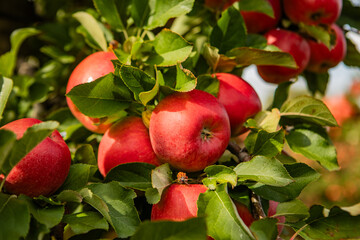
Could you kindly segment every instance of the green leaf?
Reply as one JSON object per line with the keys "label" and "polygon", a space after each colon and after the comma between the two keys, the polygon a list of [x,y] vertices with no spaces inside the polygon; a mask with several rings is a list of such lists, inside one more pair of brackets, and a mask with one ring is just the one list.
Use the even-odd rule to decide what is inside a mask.
{"label": "green leaf", "polygon": [[176,91],[181,92],[185,92],[189,91],[194,90],[197,84],[197,78],[188,70],[183,68],[179,62],[176,67],[177,72],[176,77],[176,85],[174,89]]}
{"label": "green leaf", "polygon": [[154,65],[161,66],[171,66],[175,65],[179,62],[184,62],[189,56],[193,48],[190,43],[186,41],[183,37],[172,31],[168,29],[164,29],[156,36],[153,42],[154,50],[147,61],[147,63]]}
{"label": "green leaf", "polygon": [[201,193],[197,202],[198,208],[198,216],[205,215],[208,228],[208,235],[216,239],[227,239],[238,240],[255,239],[249,230],[236,212],[235,206],[228,194],[226,184],[222,184],[217,186],[216,191],[206,191],[205,193]]}
{"label": "green leaf", "polygon": [[88,116],[98,118],[109,116],[127,108],[130,104],[132,98],[131,94],[128,89],[121,80],[117,77],[111,73],[107,75],[89,83],[81,84],[74,87],[67,95],[73,102],[81,112]]}
{"label": "green leaf", "polygon": [[327,134],[325,129],[319,127],[305,128],[299,128],[301,127],[292,129],[286,137],[286,139],[292,151],[299,153],[310,159],[318,161],[322,166],[329,170],[335,170],[339,169],[339,164],[338,166],[337,159],[336,150],[329,137]]}
{"label": "green leaf", "polygon": [[313,169],[307,165],[303,163],[293,163],[295,164],[284,165],[287,171],[294,180],[295,181],[284,187],[280,187],[268,186],[261,183],[257,183],[249,186],[250,189],[263,198],[270,200],[273,200],[278,202],[282,202],[289,201],[298,197],[304,188],[310,183],[314,181],[320,177],[320,174]]}
{"label": "green leaf", "polygon": [[40,48],[40,51],[43,53],[56,60],[63,64],[69,64],[74,62],[75,61],[75,57],[71,55],[69,55],[58,47],[49,45],[50,46],[44,46]]}
{"label": "green leaf", "polygon": [[329,213],[327,217],[323,213],[324,208],[321,206],[313,206],[310,210],[311,217],[305,222],[298,223],[293,225],[296,231],[301,228],[300,235],[301,236],[306,239],[326,240],[345,239],[358,239],[360,235],[360,228],[358,227],[360,224],[360,216],[352,216],[347,212],[342,210],[338,207],[333,207]]}
{"label": "green leaf", "polygon": [[296,68],[297,65],[293,57],[288,53],[277,50],[273,50],[259,49],[248,47],[241,47],[230,50],[225,56],[231,57],[238,67],[244,66],[248,66],[253,64],[258,65],[262,65],[281,66],[291,68]]}
{"label": "green leaf", "polygon": [[241,11],[252,12],[256,12],[263,13],[269,16],[270,17],[274,18],[274,12],[272,6],[268,0],[242,0],[240,1],[239,2],[239,7]]}
{"label": "green leaf", "polygon": [[314,95],[318,92],[323,95],[325,95],[327,87],[329,80],[329,73],[313,73],[306,71],[303,74],[306,80],[308,89],[309,89],[312,94]]}
{"label": "green leaf", "polygon": [[131,240],[147,240],[151,238],[151,240],[162,240],[166,239],[177,240],[205,240],[207,239],[205,218],[201,217],[196,218],[192,218],[188,220],[184,221],[174,222],[176,221],[153,221],[155,222],[146,221],[142,223],[136,232],[131,238]]}
{"label": "green leaf", "polygon": [[151,179],[153,188],[156,188],[161,196],[162,193],[165,188],[173,183],[172,172],[168,163],[159,166],[152,170]]}
{"label": "green leaf", "polygon": [[308,210],[307,206],[301,201],[297,199],[295,199],[287,202],[279,203],[276,210],[276,214],[271,217],[281,216],[285,216],[287,222],[297,222],[304,219],[308,218],[310,216]]}
{"label": "green leaf", "polygon": [[10,37],[11,46],[11,50],[8,52],[0,56],[0,75],[4,75],[6,77],[11,77],[15,68],[16,64],[16,59],[19,49],[21,45],[25,39],[38,34],[40,33],[40,31],[34,28],[22,28],[14,31],[12,33]]}
{"label": "green leaf", "polygon": [[106,20],[110,25],[112,27],[115,29],[120,30],[125,30],[126,28],[123,22],[117,7],[117,1],[113,0],[93,0],[94,4],[94,5],[97,10]]}
{"label": "green leaf", "polygon": [[0,129],[0,169],[2,172],[2,167],[7,157],[11,151],[16,141],[16,134],[11,131],[6,130],[4,129]]}
{"label": "green leaf", "polygon": [[256,115],[254,118],[255,125],[254,127],[258,129],[262,129],[270,133],[276,132],[277,128],[278,130],[278,126],[280,119],[280,113],[278,109],[272,109],[272,111],[262,111],[256,114]]}
{"label": "green leaf", "polygon": [[250,227],[250,229],[254,235],[256,239],[260,240],[264,239],[269,240],[276,240],[277,238],[278,232],[276,224],[278,220],[273,218],[264,218],[266,219],[261,219],[253,222]]}
{"label": "green leaf", "polygon": [[19,239],[26,236],[29,230],[30,222],[30,213],[27,204],[23,201],[19,199],[14,195],[10,196],[2,193],[0,193],[0,239],[4,240],[8,240]]}
{"label": "green leaf", "polygon": [[97,167],[93,165],[79,163],[77,164],[72,164],[70,167],[69,173],[65,181],[58,191],[69,190],[78,190],[86,186],[88,183],[90,179],[95,173],[97,169]]}
{"label": "green leaf", "polygon": [[303,23],[299,23],[299,27],[301,32],[303,32],[312,37],[316,39],[317,41],[322,43],[330,49],[332,44],[331,39],[331,35],[329,31],[323,27],[319,25],[307,25]]}
{"label": "green leaf", "polygon": [[84,198],[85,203],[86,202],[96,209],[101,213],[114,229],[117,234],[119,238],[125,238],[133,235],[136,229],[140,223],[140,220],[136,209],[133,200],[136,196],[134,190],[126,189],[116,182],[111,182],[106,184],[98,183],[89,185],[88,188],[83,188],[80,192]]}
{"label": "green leaf", "polygon": [[56,200],[59,201],[67,203],[68,202],[81,203],[83,199],[83,198],[79,192],[71,190],[65,190],[56,196]]}
{"label": "green leaf", "polygon": [[93,16],[86,12],[85,12],[80,11],[73,14],[73,17],[77,19],[90,35],[95,41],[100,48],[101,50],[106,51],[107,49],[107,43],[105,38],[104,33],[96,19]]}
{"label": "green leaf", "polygon": [[132,19],[133,18],[136,25],[141,28],[147,23],[149,17],[150,11],[150,9],[149,0],[132,0],[131,15]]}
{"label": "green leaf", "polygon": [[128,187],[144,191],[147,189],[152,187],[151,180],[151,174],[155,167],[154,165],[146,163],[132,162],[134,163],[127,163],[119,165],[110,170],[108,174],[106,175],[105,182],[116,181],[124,187]]}
{"label": "green leaf", "polygon": [[225,53],[230,50],[237,47],[245,46],[246,36],[246,28],[242,16],[238,10],[233,7],[229,7],[226,11],[222,13],[221,17],[218,21],[216,26],[213,29],[210,35],[210,44],[215,47],[219,48],[219,53]]}
{"label": "green leaf", "polygon": [[218,96],[219,88],[220,84],[219,80],[215,77],[213,77],[210,75],[200,75],[199,77],[198,75],[196,89],[197,89],[208,92],[209,93],[216,97]]}
{"label": "green leaf", "polygon": [[289,122],[295,121],[300,119],[305,121],[323,126],[338,126],[336,121],[329,110],[324,103],[320,100],[307,96],[300,96],[293,99],[287,100],[283,105],[280,110],[282,119],[286,120],[286,122],[291,121]]}
{"label": "green leaf", "polygon": [[109,226],[105,218],[100,214],[96,212],[92,212],[88,211],[89,212],[83,212],[65,215],[62,221],[63,222],[68,224],[73,232],[77,235],[78,234],[83,234],[95,229],[99,229],[108,230]]}
{"label": "green leaf", "polygon": [[285,133],[281,128],[278,132],[269,133],[263,130],[256,132],[253,131],[249,133],[249,134],[245,140],[245,145],[247,149],[251,155],[262,155],[270,158],[276,156],[283,149]]}
{"label": "green leaf", "polygon": [[288,185],[294,181],[285,168],[279,161],[274,158],[269,158],[262,156],[257,156],[248,162],[244,162],[237,165],[234,170],[238,176],[238,181],[251,180],[256,181],[267,185],[274,186],[279,186],[279,187]]}
{"label": "green leaf", "polygon": [[119,70],[121,78],[127,87],[133,92],[135,100],[140,101],[144,105],[154,97],[155,97],[159,89],[157,81],[146,73],[139,69],[128,65],[122,65]]}
{"label": "green leaf", "polygon": [[288,100],[290,87],[293,83],[292,81],[287,81],[289,82],[284,82],[279,84],[275,91],[274,96],[273,105],[272,103],[272,108],[276,108],[280,109],[285,101]]}
{"label": "green leaf", "polygon": [[215,181],[221,184],[224,183],[229,183],[234,187],[236,186],[237,182],[237,176],[233,169],[230,168],[222,165],[212,165],[205,168],[204,171],[207,175],[208,177],[206,178],[217,180]]}
{"label": "green leaf", "polygon": [[36,124],[28,128],[25,132],[22,138],[16,141],[13,146],[10,153],[7,158],[3,163],[2,167],[0,166],[2,170],[7,175],[15,165],[24,157],[35,147],[47,137],[57,128],[59,124],[54,121],[41,122],[43,123]]}
{"label": "green leaf", "polygon": [[347,50],[344,62],[347,66],[354,67],[360,67],[360,51],[356,46],[355,41],[351,40],[347,38],[346,40],[347,44]]}
{"label": "green leaf", "polygon": [[77,149],[75,153],[74,160],[79,163],[90,164],[88,165],[93,165],[97,166],[97,162],[93,147],[89,144],[83,144]]}
{"label": "green leaf", "polygon": [[39,223],[44,224],[47,228],[51,228],[55,226],[60,223],[63,217],[65,210],[64,206],[60,205],[53,205],[41,206],[37,204],[30,198],[26,196],[20,194],[19,199],[20,199],[27,203],[29,210],[31,214]]}
{"label": "green leaf", "polygon": [[147,190],[146,188],[145,195],[146,199],[149,204],[154,204],[158,203],[161,199],[161,196],[157,189],[153,188],[148,188]]}
{"label": "green leaf", "polygon": [[145,29],[151,30],[157,27],[160,27],[165,25],[169,19],[181,16],[186,14],[190,12],[191,11],[195,0],[184,0],[180,1],[174,0],[154,0],[150,1],[150,6],[151,10],[147,25],[145,25]]}
{"label": "green leaf", "polygon": [[6,106],[6,104],[12,90],[13,85],[13,81],[11,79],[4,77],[0,75],[0,120],[2,119],[2,115],[4,110]]}

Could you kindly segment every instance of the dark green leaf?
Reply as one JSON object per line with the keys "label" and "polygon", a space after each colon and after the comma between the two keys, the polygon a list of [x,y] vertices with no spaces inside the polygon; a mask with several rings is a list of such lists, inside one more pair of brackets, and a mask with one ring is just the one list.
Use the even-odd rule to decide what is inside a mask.
{"label": "dark green leaf", "polygon": [[307,206],[301,201],[297,199],[287,202],[279,203],[278,207],[277,205],[276,214],[272,217],[281,216],[285,216],[287,222],[296,222],[304,219],[309,217],[309,214]]}
{"label": "dark green leaf", "polygon": [[0,169],[2,173],[2,167],[7,157],[11,151],[16,141],[16,134],[10,131],[4,129],[0,129]]}
{"label": "dark green leaf", "polygon": [[295,68],[298,66],[292,56],[288,53],[277,50],[276,51],[263,49],[259,49],[247,47],[241,47],[230,50],[226,55],[234,60],[237,66],[248,66],[252,64],[259,65],[283,66],[290,68]]}
{"label": "dark green leaf", "polygon": [[221,17],[218,21],[216,26],[213,29],[210,36],[210,44],[215,47],[219,48],[219,53],[225,53],[230,50],[237,47],[245,46],[246,34],[246,29],[245,24],[241,15],[240,12],[233,7],[229,7],[226,11],[222,13]]}
{"label": "dark green leaf", "polygon": [[26,196],[20,194],[19,199],[24,200],[27,204],[31,214],[39,223],[44,224],[47,228],[51,228],[55,226],[60,223],[65,211],[64,206],[60,205],[53,205],[41,206],[37,204],[30,198]]}
{"label": "dark green leaf", "polygon": [[278,233],[276,224],[278,220],[273,218],[264,218],[266,219],[262,219],[255,221],[252,223],[250,228],[256,239],[260,240],[264,239],[269,240],[276,240],[277,238]]}
{"label": "dark green leaf", "polygon": [[279,161],[274,158],[269,158],[262,156],[257,156],[248,162],[244,162],[237,165],[234,170],[238,176],[239,181],[251,180],[266,184],[272,186],[279,186],[279,187],[288,185],[294,181],[285,168]]}
{"label": "dark green leaf", "polygon": [[65,215],[62,221],[63,222],[68,224],[73,232],[76,234],[83,234],[95,229],[101,229],[108,230],[109,226],[105,218],[100,214],[96,212],[79,212],[81,213],[77,213],[66,215]]}
{"label": "dark green leaf", "polygon": [[88,144],[83,144],[85,145],[82,145],[76,150],[74,160],[79,163],[81,163],[93,165],[97,165],[96,157],[92,145]]}
{"label": "dark green leaf", "polygon": [[84,201],[88,203],[100,212],[111,225],[114,229],[120,238],[125,238],[133,235],[136,229],[140,223],[140,220],[136,208],[135,208],[133,200],[136,196],[135,191],[128,189],[126,189],[116,182],[105,183],[107,184],[98,183],[90,185],[86,188],[82,189],[80,192],[84,198]]}
{"label": "dark green leaf", "polygon": [[263,13],[271,17],[274,17],[274,12],[272,6],[268,0],[242,0],[240,1],[239,2],[239,6],[241,11],[258,12]]}
{"label": "dark green leaf", "polygon": [[147,239],[156,240],[162,240],[166,239],[177,240],[207,240],[206,229],[206,225],[205,218],[198,217],[200,218],[192,218],[188,220],[184,221],[177,222],[171,221],[153,221],[155,222],[146,221],[142,223],[136,232],[131,238],[131,240],[149,240]]}
{"label": "dark green leaf", "polygon": [[307,83],[307,86],[311,93],[314,95],[318,92],[323,95],[325,95],[329,79],[329,74],[327,73],[313,73],[306,71],[303,73]]}
{"label": "dark green leaf", "polygon": [[257,132],[253,131],[249,134],[245,140],[245,145],[247,149],[251,155],[262,155],[271,158],[276,156],[282,149],[284,144],[284,140],[285,134],[284,130],[280,129],[279,131],[271,133],[261,130]]}
{"label": "dark green leaf", "polygon": [[207,175],[209,179],[213,179],[217,182],[221,184],[224,183],[229,183],[234,187],[236,186],[237,182],[237,176],[233,169],[230,168],[222,165],[211,165],[204,169],[204,171]]}
{"label": "dark green leaf", "polygon": [[13,81],[11,79],[4,77],[0,75],[0,120],[2,119],[2,115],[6,105],[8,98],[9,97],[12,90],[13,85]]}
{"label": "dark green leaf", "polygon": [[189,56],[193,48],[190,43],[186,41],[183,37],[172,31],[168,29],[164,29],[156,36],[153,42],[154,51],[146,62],[153,65],[162,66],[171,66],[175,65],[179,62],[185,61]]}
{"label": "dark green leaf", "polygon": [[238,240],[255,239],[249,230],[236,212],[235,206],[228,194],[226,184],[222,184],[217,186],[216,191],[211,191],[209,190],[204,193],[201,193],[197,202],[198,208],[198,216],[205,215],[208,228],[208,235],[216,239],[227,239]]}
{"label": "dark green leaf", "polygon": [[16,141],[13,146],[10,153],[7,158],[4,162],[2,167],[2,171],[6,174],[10,172],[13,167],[35,147],[47,137],[57,128],[59,124],[54,121],[46,121],[48,122],[43,122],[32,126],[26,130],[22,138]]}
{"label": "dark green leaf", "polygon": [[69,64],[74,62],[75,61],[75,57],[71,55],[69,55],[65,52],[59,48],[55,46],[50,45],[48,46],[44,46],[40,48],[40,51],[45,54],[54,59],[62,63],[63,64]]}
{"label": "dark green leaf", "polygon": [[88,116],[93,117],[99,118],[109,116],[123,110],[128,107],[132,98],[130,93],[128,89],[121,80],[117,77],[111,73],[107,75],[89,83],[81,84],[74,87],[67,95],[74,103],[81,112]]}
{"label": "dark green leaf", "polygon": [[115,181],[119,182],[122,186],[136,189],[144,191],[147,189],[152,187],[151,180],[151,173],[155,168],[155,166],[151,164],[145,163],[134,162],[132,163],[128,163],[119,165],[110,170],[105,179],[106,182]]}
{"label": "dark green leaf", "polygon": [[74,164],[70,166],[70,170],[68,175],[65,181],[58,191],[69,190],[78,190],[86,186],[88,183],[90,179],[95,173],[97,169],[97,167],[93,165],[78,163],[79,164]]}
{"label": "dark green leaf", "polygon": [[131,15],[134,20],[135,24],[139,27],[143,27],[147,22],[149,17],[150,11],[150,9],[149,0],[132,0]]}
{"label": "dark green leaf", "polygon": [[123,22],[119,12],[117,8],[117,1],[113,0],[93,0],[94,4],[94,5],[97,10],[106,20],[110,25],[113,28],[118,30],[122,30],[126,29]]}
{"label": "dark green leaf", "polygon": [[77,19],[95,41],[100,48],[101,50],[106,51],[107,49],[107,43],[105,38],[104,33],[96,19],[93,16],[86,12],[82,12],[80,11],[73,14],[73,17]]}
{"label": "dark green leaf", "polygon": [[280,110],[282,119],[282,121],[284,117],[286,121],[295,121],[300,119],[308,122],[317,124],[323,126],[337,126],[337,122],[329,110],[324,103],[320,100],[312,97],[306,96],[300,96],[293,99],[287,100],[283,105]]}
{"label": "dark green leaf", "polygon": [[0,193],[0,239],[5,240],[10,240],[19,239],[26,236],[29,230],[30,222],[30,213],[27,204],[23,201],[19,199],[14,195],[10,196],[2,193]]}
{"label": "dark green leaf", "polygon": [[318,161],[322,166],[329,170],[335,170],[339,169],[339,164],[338,166],[337,159],[336,150],[325,130],[325,129],[318,127],[317,128],[313,127],[314,128],[296,128],[290,131],[290,133],[285,137],[290,147],[294,152],[299,153],[310,159]]}
{"label": "dark green leaf", "polygon": [[192,9],[194,2],[194,0],[186,0],[180,1],[174,0],[168,1],[170,0],[157,0],[155,1],[150,1],[150,5],[151,9],[150,16],[148,22],[148,23],[145,27],[145,28],[150,30],[155,28],[158,27],[164,26],[170,18],[178,17],[185,14],[190,12]]}
{"label": "dark green leaf", "polygon": [[201,75],[197,78],[197,82],[196,89],[197,89],[208,92],[209,93],[216,97],[218,96],[219,88],[219,86],[220,84],[218,79],[209,75]]}
{"label": "dark green leaf", "polygon": [[310,183],[314,181],[320,177],[320,174],[313,169],[307,165],[303,163],[293,163],[295,164],[284,165],[287,171],[294,180],[294,182],[284,187],[280,187],[268,186],[264,184],[258,183],[249,186],[255,193],[266,199],[281,202],[289,201],[298,197],[304,188]]}
{"label": "dark green leaf", "polygon": [[347,51],[346,56],[344,60],[344,62],[347,66],[354,67],[360,67],[360,52],[357,48],[354,42],[351,40],[347,38]]}
{"label": "dark green leaf", "polygon": [[272,108],[276,108],[280,109],[285,101],[288,99],[290,87],[293,83],[292,81],[287,81],[289,82],[286,82],[279,84],[275,91],[274,96],[274,98]]}

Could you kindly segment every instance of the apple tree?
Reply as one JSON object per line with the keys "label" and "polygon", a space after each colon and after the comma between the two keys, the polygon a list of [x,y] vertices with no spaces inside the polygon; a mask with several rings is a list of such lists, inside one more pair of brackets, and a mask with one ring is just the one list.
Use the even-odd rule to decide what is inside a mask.
{"label": "apple tree", "polygon": [[[354,38],[360,36],[359,2],[354,0],[238,0],[177,0],[94,0],[89,3],[66,0],[55,3],[46,0],[33,2],[42,21],[14,31],[10,37],[11,49],[0,57],[0,239],[214,239],[218,240],[233,239],[360,239],[360,216],[337,206],[328,209],[320,204],[308,206],[298,198],[304,188],[322,176],[318,171],[301,160],[305,158],[316,163],[327,171],[339,171],[336,149],[329,135],[329,129],[340,126],[323,100],[329,80],[329,70],[342,62],[349,67],[360,68],[360,49]],[[276,87],[272,102],[261,102],[250,80],[242,78],[243,70],[255,65],[262,79]],[[306,81],[308,94],[290,98],[289,93],[296,81]],[[54,163],[58,157],[65,160],[59,166]],[[58,153],[56,141],[64,148]]]}

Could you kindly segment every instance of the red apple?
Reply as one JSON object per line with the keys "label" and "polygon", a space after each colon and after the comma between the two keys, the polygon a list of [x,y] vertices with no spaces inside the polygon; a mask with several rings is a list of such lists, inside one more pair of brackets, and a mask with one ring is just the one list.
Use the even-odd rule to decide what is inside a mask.
{"label": "red apple", "polygon": [[303,22],[303,23],[311,25],[326,24],[332,24],[337,20],[340,15],[342,8],[342,0],[283,0],[283,4],[284,10],[286,14],[292,22],[297,23]]}
{"label": "red apple", "polygon": [[340,126],[347,120],[354,116],[356,111],[355,111],[354,107],[345,95],[339,95],[337,96],[333,96],[324,98],[323,101],[329,109],[332,114]]}
{"label": "red apple", "polygon": [[[55,130],[52,134],[41,142],[34,148],[23,158],[17,163],[7,176],[4,186],[7,191],[13,194],[24,194],[31,197],[36,197],[41,195],[48,196],[56,191],[64,182],[69,172],[71,161],[71,155],[68,147],[57,130]],[[0,128],[12,131],[16,134],[18,140],[21,138],[26,130],[30,127],[41,122],[40,120],[32,118],[24,118],[9,123]]]}
{"label": "red apple", "polygon": [[[269,202],[268,217],[271,217],[275,215],[276,213],[277,207],[279,203],[279,202],[274,201],[270,200]],[[286,219],[285,216],[278,216],[274,218],[277,218],[278,220],[277,227],[278,231],[278,235],[280,235],[282,232],[284,227],[283,222],[284,224]]]}
{"label": "red apple", "polygon": [[256,92],[251,85],[241,78],[235,75],[227,73],[217,73],[216,76],[220,83],[218,97],[219,102],[224,106],[226,110],[229,117],[232,135],[236,136],[243,132],[244,128],[243,125],[247,119],[253,116],[258,113],[261,109],[261,102]]}
{"label": "red apple", "polygon": [[326,72],[330,68],[334,67],[344,59],[346,55],[346,40],[342,30],[335,24],[331,24],[331,29],[335,32],[336,36],[336,41],[334,45],[331,50],[325,45],[323,43],[319,43],[313,40],[308,40],[309,45],[311,50],[311,55],[309,63],[307,67],[307,70],[318,73]]}
{"label": "red apple", "polygon": [[143,162],[153,164],[157,166],[160,164],[152,148],[150,141],[148,130],[143,123],[142,118],[133,116],[125,118],[111,126],[105,133],[100,142],[98,152],[98,167],[100,172],[104,176],[114,167],[120,164],[135,162]]}
{"label": "red apple", "polygon": [[260,12],[248,11],[240,11],[243,17],[248,33],[258,33],[265,32],[276,27],[281,17],[281,9],[280,0],[268,0],[272,7],[273,8],[274,16],[273,18],[265,14]]}
{"label": "red apple", "polygon": [[[66,92],[67,93],[74,87],[80,84],[91,82],[111,72],[114,72],[114,67],[111,60],[116,59],[115,53],[109,52],[97,52],[90,55],[80,62],[73,71],[70,77],[67,85]],[[79,111],[79,110],[73,103],[69,97],[66,98],[69,109],[70,109],[73,114],[85,127],[91,131],[98,133],[104,133],[112,124],[103,124],[100,119],[96,118],[92,118],[85,115]]]}
{"label": "red apple", "polygon": [[191,184],[187,185],[183,184],[171,184],[163,193],[160,202],[152,206],[151,219],[152,221],[159,220],[184,221],[190,218],[197,216],[197,201],[199,197],[200,193],[204,193],[207,189],[204,185],[198,184]]}
{"label": "red apple", "polygon": [[209,7],[210,8],[220,10],[224,10],[231,6],[234,2],[239,1],[237,0],[205,0],[205,6]]}
{"label": "red apple", "polygon": [[258,71],[261,77],[266,81],[272,83],[279,83],[288,81],[292,78],[303,72],[309,61],[310,57],[310,49],[309,45],[306,40],[296,33],[291,31],[280,29],[273,29],[266,33],[265,35],[268,44],[274,45],[283,51],[288,53],[292,55],[298,67],[299,68],[294,69],[285,67],[277,66],[258,66]]}
{"label": "red apple", "polygon": [[155,108],[151,115],[149,128],[151,144],[160,161],[164,163],[168,163],[175,168],[187,172],[193,172],[202,170],[209,165],[215,163],[225,150],[228,144],[230,136],[230,125],[228,116],[225,109],[214,96],[206,92],[199,90],[195,90],[188,92],[180,92],[172,94],[163,99]]}

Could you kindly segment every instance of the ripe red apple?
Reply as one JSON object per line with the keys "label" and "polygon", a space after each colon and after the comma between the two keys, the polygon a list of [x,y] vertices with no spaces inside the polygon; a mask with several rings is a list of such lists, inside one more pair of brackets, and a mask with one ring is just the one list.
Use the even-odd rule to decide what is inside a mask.
{"label": "ripe red apple", "polygon": [[204,185],[198,184],[187,184],[189,185],[181,184],[171,184],[163,193],[160,202],[152,206],[151,219],[152,221],[159,220],[184,221],[190,218],[197,216],[197,201],[199,197],[200,193],[204,193],[207,189]]}
{"label": "ripe red apple", "polygon": [[231,6],[234,2],[238,1],[239,0],[205,0],[205,6],[206,6],[213,9],[224,10]]}
{"label": "ripe red apple", "polygon": [[[275,201],[269,200],[269,206],[268,213],[268,217],[271,217],[275,215],[276,213],[277,207],[279,203]],[[286,219],[285,216],[278,216],[274,218],[277,218],[278,220],[277,226],[278,232],[278,237],[282,232],[284,227],[283,222],[284,224]]]}
{"label": "ripe red apple", "polygon": [[[111,60],[116,59],[115,53],[110,52],[102,52],[97,52],[90,55],[80,62],[73,71],[68,81],[66,92],[67,93],[74,87],[80,84],[91,82],[111,72],[114,72],[114,67]],[[74,104],[69,97],[66,97],[67,103],[69,108],[73,114],[85,127],[91,131],[98,133],[104,133],[112,124],[103,124],[100,119],[96,118],[92,118],[87,116],[80,112]]]}
{"label": "ripe red apple", "polygon": [[206,92],[199,90],[195,90],[188,92],[180,92],[172,94],[163,99],[155,108],[151,115],[149,128],[151,144],[159,160],[164,163],[168,163],[175,168],[187,172],[193,172],[202,170],[209,165],[215,163],[225,150],[228,144],[230,136],[230,125],[228,116],[225,109],[214,96]]}
{"label": "ripe red apple", "polygon": [[323,101],[329,109],[332,114],[340,126],[347,120],[354,116],[356,112],[353,105],[351,103],[347,98],[345,95],[336,95],[338,96],[333,96],[324,98]]}
{"label": "ripe red apple", "polygon": [[286,14],[292,22],[297,23],[303,22],[303,23],[311,25],[326,24],[332,24],[337,20],[340,15],[342,8],[342,0],[283,0],[283,4],[284,10]]}
{"label": "ripe red apple", "polygon": [[247,119],[253,116],[258,113],[261,109],[261,102],[256,92],[251,85],[241,78],[235,75],[227,73],[217,73],[216,76],[220,83],[218,97],[219,102],[224,106],[226,110],[229,117],[232,135],[236,136],[244,131],[243,125]]}
{"label": "ripe red apple", "polygon": [[263,13],[251,11],[244,11],[240,10],[240,14],[241,13],[247,28],[248,33],[258,33],[265,32],[276,27],[281,17],[281,9],[280,0],[268,0],[268,1],[271,5],[273,9],[274,14],[274,18],[271,17]]}
{"label": "ripe red apple", "polygon": [[123,119],[111,126],[105,133],[100,142],[98,152],[98,167],[100,172],[104,176],[114,167],[120,164],[134,162],[143,162],[153,164],[157,166],[160,164],[152,148],[150,141],[148,130],[143,123],[142,118],[131,116]]}
{"label": "ripe red apple", "polygon": [[295,61],[299,68],[294,69],[285,67],[277,66],[258,66],[258,71],[261,77],[266,81],[272,83],[279,83],[288,81],[299,74],[304,70],[308,63],[310,58],[310,49],[309,45],[306,40],[296,33],[291,31],[280,29],[273,29],[266,33],[265,35],[268,44],[271,44],[276,46],[283,51],[288,53],[292,55]]}
{"label": "ripe red apple", "polygon": [[342,30],[335,24],[331,24],[331,29],[335,32],[336,36],[336,40],[335,44],[331,50],[323,43],[319,43],[313,40],[308,40],[309,45],[311,50],[311,55],[309,63],[307,67],[308,71],[320,73],[325,72],[330,68],[334,67],[344,59],[346,55],[346,40]]}
{"label": "ripe red apple", "polygon": [[[64,182],[69,172],[71,161],[71,155],[68,147],[57,130],[55,130],[52,134],[41,142],[34,148],[23,158],[17,163],[7,176],[4,186],[7,191],[13,194],[24,194],[31,197],[36,197],[41,195],[48,196],[56,191]],[[32,118],[24,118],[9,123],[0,128],[12,131],[16,134],[18,140],[21,138],[26,130],[30,127],[41,122],[40,120]]]}

